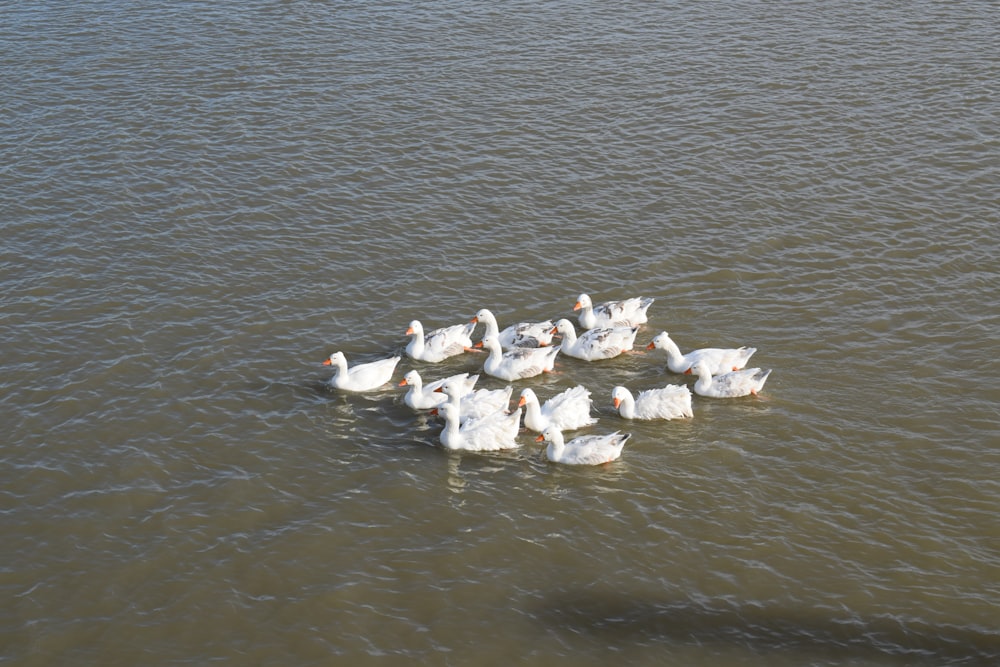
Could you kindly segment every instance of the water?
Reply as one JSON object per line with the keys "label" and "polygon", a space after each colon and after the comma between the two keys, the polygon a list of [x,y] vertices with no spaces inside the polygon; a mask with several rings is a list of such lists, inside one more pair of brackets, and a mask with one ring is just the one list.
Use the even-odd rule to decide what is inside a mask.
{"label": "water", "polygon": [[[476,3],[104,2],[13,4],[0,8],[2,269],[3,559],[0,659],[9,664],[358,664],[395,658],[441,664],[980,665],[1000,660],[1000,496],[998,323],[998,26],[993,2]],[[507,321],[566,316],[582,290],[599,300],[641,294],[657,298],[639,343],[666,329],[682,348],[754,344],[756,364],[775,369],[760,398],[696,401],[690,422],[621,423],[608,403],[615,383],[638,389],[691,380],[664,372],[664,358],[645,353],[594,365],[563,358],[558,373],[529,383],[543,399],[579,382],[593,391],[599,430],[628,429],[634,436],[617,464],[584,470],[549,465],[528,433],[519,452],[495,455],[448,454],[439,447],[437,422],[407,409],[396,386],[362,397],[330,392],[321,360],[339,348],[355,363],[399,352],[411,318],[434,327],[466,320],[485,306]],[[434,366],[403,361],[430,379],[482,365],[468,355]]]}

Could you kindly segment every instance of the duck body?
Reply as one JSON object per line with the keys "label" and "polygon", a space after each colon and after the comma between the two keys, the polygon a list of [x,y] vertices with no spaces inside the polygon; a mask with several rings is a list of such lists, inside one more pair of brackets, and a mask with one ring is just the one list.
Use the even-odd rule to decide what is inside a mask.
{"label": "duck body", "polygon": [[612,398],[614,406],[623,418],[644,420],[688,418],[693,417],[691,390],[686,386],[680,385],[669,385],[665,387],[644,390],[634,397],[630,391],[624,387],[620,386],[615,387],[612,392]]}
{"label": "duck body", "polygon": [[579,310],[578,320],[581,327],[588,330],[597,327],[635,327],[648,321],[646,312],[655,299],[650,297],[634,297],[622,300],[604,302],[595,306],[590,296],[585,294],[580,294],[574,307],[574,311]]}
{"label": "duck body", "polygon": [[561,431],[578,429],[595,424],[599,420],[591,415],[592,401],[588,390],[581,385],[566,390],[554,396],[541,404],[537,396],[531,388],[522,389],[518,406],[524,408],[524,424],[526,428],[539,433],[552,424]]}
{"label": "duck body", "polygon": [[627,351],[632,350],[638,327],[603,327],[591,328],[578,336],[572,323],[566,319],[559,319],[554,330],[562,335],[561,347],[563,354],[586,361],[595,361],[613,358]]}
{"label": "duck body", "polygon": [[610,462],[620,458],[624,445],[632,434],[617,432],[600,435],[583,435],[566,442],[561,431],[553,426],[549,426],[535,439],[539,441],[549,441],[546,451],[548,460],[553,462],[574,465],[598,465]]}
{"label": "duck body", "polygon": [[405,334],[413,337],[406,347],[406,354],[416,360],[432,363],[436,363],[469,350],[473,344],[471,337],[475,324],[471,322],[463,324],[457,324],[432,330],[425,333],[423,326],[419,320],[412,320]]}
{"label": "duck body", "polygon": [[453,381],[461,386],[466,394],[472,391],[480,376],[466,373],[458,374],[424,384],[417,370],[410,370],[400,382],[398,386],[410,386],[404,397],[404,403],[415,410],[428,410],[436,408],[448,398],[445,394],[437,391],[446,381]]}
{"label": "duck body", "polygon": [[518,409],[508,414],[501,411],[480,418],[470,419],[463,423],[459,420],[459,409],[447,401],[439,407],[438,412],[445,418],[445,425],[440,436],[442,446],[450,450],[483,451],[494,451],[517,448],[519,444],[516,439],[520,426],[521,410]]}
{"label": "duck body", "polygon": [[713,376],[707,363],[703,361],[698,363],[692,368],[692,372],[699,376],[694,385],[694,392],[702,396],[716,398],[732,398],[758,394],[763,387],[772,369],[763,370],[759,368],[745,369],[725,373]]}
{"label": "duck body", "polygon": [[328,382],[329,386],[342,391],[363,392],[379,389],[383,385],[389,382],[401,357],[396,356],[367,363],[359,364],[349,367],[345,355],[339,351],[332,354],[323,363],[334,368],[334,373]]}
{"label": "duck body", "polygon": [[667,368],[676,373],[691,373],[693,366],[702,361],[707,364],[712,375],[717,375],[744,368],[752,355],[756,352],[756,348],[743,346],[738,348],[701,348],[682,354],[678,346],[669,336],[667,332],[660,332],[647,347],[647,349],[663,349],[667,354]]}
{"label": "duck body", "polygon": [[503,350],[507,350],[517,347],[542,347],[550,345],[552,340],[552,329],[553,325],[551,321],[535,322],[524,322],[513,324],[501,330],[493,313],[487,309],[481,309],[472,320],[473,323],[482,322],[486,328],[485,336],[493,335],[497,337]]}
{"label": "duck body", "polygon": [[484,363],[483,370],[487,374],[509,382],[532,377],[553,370],[555,359],[560,350],[560,346],[552,346],[536,348],[520,347],[511,349],[505,352],[501,348],[498,337],[486,335],[481,342],[483,348],[489,351],[489,355]]}

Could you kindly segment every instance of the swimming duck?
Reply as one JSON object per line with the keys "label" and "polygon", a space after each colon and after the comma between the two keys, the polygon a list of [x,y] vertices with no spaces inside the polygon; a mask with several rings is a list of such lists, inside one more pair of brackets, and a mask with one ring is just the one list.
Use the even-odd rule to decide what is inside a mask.
{"label": "swimming duck", "polygon": [[445,418],[445,426],[440,435],[440,442],[447,450],[492,451],[517,448],[520,444],[515,440],[520,427],[521,410],[517,409],[509,414],[500,411],[481,418],[460,422],[458,408],[447,402],[437,408],[437,412]]}
{"label": "swimming duck", "polygon": [[624,446],[631,434],[618,432],[602,435],[581,435],[565,443],[563,433],[557,428],[550,425],[537,437],[536,441],[549,441],[545,454],[551,462],[578,465],[598,465],[614,461],[620,457]]}
{"label": "swimming duck", "polygon": [[339,390],[355,392],[364,392],[378,389],[389,381],[401,357],[396,356],[367,363],[359,364],[349,368],[344,354],[339,351],[330,355],[328,359],[323,362],[324,365],[333,367],[334,373],[329,382],[330,386]]}
{"label": "swimming duck", "polygon": [[648,322],[646,311],[655,299],[648,297],[634,297],[622,300],[608,301],[594,306],[590,296],[584,293],[579,295],[578,299],[574,306],[574,311],[579,310],[578,320],[582,329],[591,329],[596,327],[635,326]]}
{"label": "swimming duck", "polygon": [[419,320],[412,320],[405,334],[413,337],[406,347],[406,354],[416,360],[435,363],[470,350],[473,344],[471,334],[475,327],[474,323],[457,324],[432,330],[425,334],[423,326]]}
{"label": "swimming duck", "polygon": [[403,400],[410,407],[415,410],[429,410],[435,408],[447,399],[447,395],[436,390],[448,381],[454,381],[464,389],[464,395],[472,391],[480,375],[470,375],[465,372],[424,384],[416,369],[408,371],[398,386],[409,386],[409,390],[405,394]]}
{"label": "swimming duck", "polygon": [[719,398],[729,398],[750,395],[757,395],[762,388],[772,369],[764,370],[759,368],[745,369],[725,373],[713,376],[709,367],[705,361],[699,361],[692,369],[693,373],[698,375],[698,379],[694,385],[694,391],[701,396]]}
{"label": "swimming duck", "polygon": [[665,331],[657,335],[647,347],[648,350],[659,349],[665,350],[667,354],[667,368],[676,373],[690,373],[692,367],[699,361],[704,360],[708,365],[712,376],[744,368],[752,355],[756,352],[756,348],[743,346],[738,348],[701,348],[682,354],[676,343],[669,336]]}
{"label": "swimming duck", "polygon": [[553,370],[555,359],[560,350],[560,346],[552,346],[537,348],[518,347],[504,352],[501,348],[498,337],[486,335],[478,345],[489,351],[489,355],[484,364],[484,370],[487,374],[507,381],[511,381],[528,378]]}
{"label": "swimming duck", "polygon": [[539,433],[551,424],[562,430],[573,430],[595,424],[598,420],[590,415],[592,404],[589,391],[581,385],[566,390],[554,396],[541,404],[535,392],[530,388],[524,388],[520,395],[519,406],[524,408],[524,424],[526,428]]}
{"label": "swimming duck", "polygon": [[485,308],[479,310],[472,320],[473,323],[482,322],[485,326],[484,336],[491,335],[498,337],[502,349],[506,350],[516,347],[543,347],[551,344],[552,338],[551,332],[553,325],[551,321],[537,322],[523,322],[511,325],[500,331],[498,325],[497,320],[491,311]]}
{"label": "swimming duck", "polygon": [[674,419],[684,417],[693,417],[691,392],[687,386],[679,385],[669,385],[664,387],[644,390],[634,397],[628,389],[622,386],[616,386],[612,392],[612,398],[613,404],[622,418],[647,420],[654,419]]}
{"label": "swimming duck", "polygon": [[594,361],[612,358],[626,351],[632,350],[638,327],[601,327],[589,329],[578,336],[573,324],[568,319],[560,319],[553,331],[562,334],[561,346],[563,354],[587,361]]}

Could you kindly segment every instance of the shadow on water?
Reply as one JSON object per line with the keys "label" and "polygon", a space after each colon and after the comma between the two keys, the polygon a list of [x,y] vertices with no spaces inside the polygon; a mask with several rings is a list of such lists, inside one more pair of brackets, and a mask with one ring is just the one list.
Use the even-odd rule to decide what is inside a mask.
{"label": "shadow on water", "polygon": [[754,654],[787,654],[796,658],[824,662],[860,661],[890,665],[1000,665],[1000,629],[981,630],[951,626],[937,626],[887,617],[857,618],[838,617],[816,610],[744,606],[738,609],[714,608],[673,600],[638,599],[625,593],[588,591],[579,593],[563,593],[548,597],[537,611],[540,618],[550,630],[574,636],[592,636],[613,648],[627,642],[667,642],[697,646],[744,649]]}

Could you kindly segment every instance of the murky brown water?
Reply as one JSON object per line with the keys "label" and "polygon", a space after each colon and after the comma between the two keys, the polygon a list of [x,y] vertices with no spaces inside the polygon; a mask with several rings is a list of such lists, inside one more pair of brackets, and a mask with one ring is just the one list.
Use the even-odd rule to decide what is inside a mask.
{"label": "murky brown water", "polygon": [[[133,3],[16,3],[0,8],[2,249],[2,461],[0,659],[12,665],[359,664],[397,658],[434,664],[977,665],[1000,661],[1000,399],[998,247],[1000,24],[992,2],[350,3],[287,2]],[[613,385],[640,389],[692,380],[664,372],[664,357],[645,353],[592,364],[563,357],[556,375],[524,382],[544,399],[578,382],[593,391],[600,430],[633,432],[621,461],[595,470],[554,466],[527,433],[520,451],[496,455],[448,454],[438,445],[439,424],[405,407],[398,387],[359,397],[329,392],[322,360],[338,348],[359,363],[403,350],[410,319],[436,326],[464,321],[486,306],[504,322],[566,316],[583,290],[600,300],[640,294],[657,298],[638,343],[666,329],[682,348],[747,344],[758,347],[754,363],[775,369],[760,398],[695,401],[693,420],[623,423],[609,405]],[[403,360],[394,379],[417,367],[427,380],[481,367],[482,356],[466,355],[435,366]]]}

